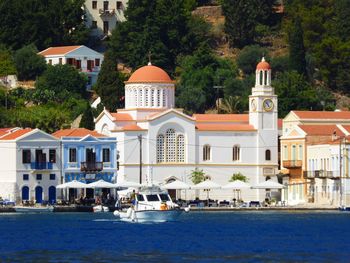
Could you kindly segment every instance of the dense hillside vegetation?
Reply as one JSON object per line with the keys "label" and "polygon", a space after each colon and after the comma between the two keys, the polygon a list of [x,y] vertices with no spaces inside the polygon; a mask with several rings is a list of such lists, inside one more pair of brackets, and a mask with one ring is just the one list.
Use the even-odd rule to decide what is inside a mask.
{"label": "dense hillside vegetation", "polygon": [[[130,0],[126,15],[127,21],[118,24],[111,36],[102,44],[107,45],[107,50],[95,91],[100,96],[105,107],[112,110],[123,106],[123,82],[128,76],[116,71],[119,63],[135,69],[146,64],[150,58],[152,63],[165,69],[177,82],[177,106],[182,107],[189,113],[212,111],[216,108],[216,97],[222,98],[219,109],[220,113],[245,112],[248,108],[248,96],[254,83],[255,66],[264,54],[273,69],[273,84],[279,97],[279,113],[282,118],[292,109],[309,110],[332,110],[338,107],[348,108],[348,104],[336,105],[335,95],[346,97],[350,91],[350,0],[285,0],[283,6],[277,0],[219,0],[215,1],[193,0]],[[0,126],[16,125],[42,128],[49,131],[67,126],[79,115],[84,113],[83,124],[91,128],[91,111],[87,103],[91,96],[82,89],[87,79],[69,66],[46,66],[42,58],[37,55],[37,51],[51,46],[94,43],[88,39],[89,29],[84,26],[82,5],[84,0],[64,0],[57,6],[57,0],[36,1],[32,0],[0,0],[0,77],[15,73],[20,80],[36,80],[36,88],[31,90],[18,89],[13,91],[0,90]],[[202,12],[204,5],[211,5],[219,15],[214,18]]]}

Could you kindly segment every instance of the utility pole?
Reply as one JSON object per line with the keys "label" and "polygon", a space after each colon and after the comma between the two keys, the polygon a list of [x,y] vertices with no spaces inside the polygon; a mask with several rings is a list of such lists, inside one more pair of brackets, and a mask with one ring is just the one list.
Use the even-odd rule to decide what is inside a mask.
{"label": "utility pole", "polygon": [[139,166],[139,183],[142,184],[142,135],[138,135],[139,145],[139,157],[140,161]]}
{"label": "utility pole", "polygon": [[343,199],[342,182],[342,139],[344,138],[340,137],[339,140],[339,162],[340,160],[339,169],[340,169],[339,172],[339,181],[340,193],[339,191],[340,195],[340,208],[342,208],[343,204]]}
{"label": "utility pole", "polygon": [[221,89],[224,87],[222,86],[213,86],[214,89],[216,89],[216,99],[217,113],[219,113],[219,89]]}

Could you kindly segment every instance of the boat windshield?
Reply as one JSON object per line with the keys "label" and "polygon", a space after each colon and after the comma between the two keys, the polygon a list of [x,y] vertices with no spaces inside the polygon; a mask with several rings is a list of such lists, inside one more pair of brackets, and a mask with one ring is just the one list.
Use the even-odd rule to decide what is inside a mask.
{"label": "boat windshield", "polygon": [[145,200],[143,195],[139,194],[137,194],[137,200],[140,201],[144,201]]}
{"label": "boat windshield", "polygon": [[148,194],[150,195],[146,195],[147,199],[149,202],[156,201],[160,201],[158,197],[158,195],[154,194]]}
{"label": "boat windshield", "polygon": [[170,201],[169,196],[166,194],[159,194],[160,197],[162,201]]}

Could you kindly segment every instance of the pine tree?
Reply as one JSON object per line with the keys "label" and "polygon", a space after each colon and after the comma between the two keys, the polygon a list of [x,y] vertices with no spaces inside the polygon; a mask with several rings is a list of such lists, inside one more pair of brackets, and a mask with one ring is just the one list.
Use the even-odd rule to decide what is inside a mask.
{"label": "pine tree", "polygon": [[83,114],[79,125],[80,128],[85,128],[90,130],[94,130],[95,126],[93,114],[90,105],[87,105],[86,109]]}
{"label": "pine tree", "polygon": [[124,77],[121,73],[117,71],[117,64],[116,59],[112,56],[110,52],[105,53],[105,58],[102,64],[95,89],[97,93],[101,98],[102,103],[109,111],[114,111],[118,108],[122,108],[124,103]]}
{"label": "pine tree", "polygon": [[296,18],[294,22],[294,26],[293,26],[289,35],[289,57],[290,69],[296,71],[300,74],[306,75],[306,65],[304,41],[303,35],[303,31],[300,19]]}

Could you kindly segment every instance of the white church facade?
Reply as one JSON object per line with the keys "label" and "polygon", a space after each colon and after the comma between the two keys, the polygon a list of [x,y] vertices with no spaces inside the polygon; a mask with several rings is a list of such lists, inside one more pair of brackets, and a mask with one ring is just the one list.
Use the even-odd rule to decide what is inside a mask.
{"label": "white church facade", "polygon": [[[95,119],[95,129],[100,133],[117,138],[119,157],[118,181],[128,180],[139,181],[140,175],[140,158],[142,158],[142,181],[151,180],[161,183],[166,183],[172,180],[178,179],[191,184],[190,173],[197,168],[203,171],[212,180],[222,185],[227,184],[233,173],[241,173],[247,177],[249,184],[254,185],[269,178],[275,179],[278,172],[278,122],[277,97],[271,84],[271,69],[269,64],[263,60],[257,65],[256,74],[256,83],[249,98],[249,114],[195,114],[191,116],[187,115],[180,109],[175,109],[175,84],[164,70],[150,64],[136,70],[125,84],[125,108],[112,112],[105,110]],[[244,201],[258,200],[262,201],[265,197],[265,190],[246,189],[242,191],[242,197]],[[232,199],[233,191],[220,189],[210,191],[210,198],[219,200]],[[194,198],[195,192],[191,191],[179,193],[181,198]],[[206,194],[201,191],[199,198],[205,198]]]}

